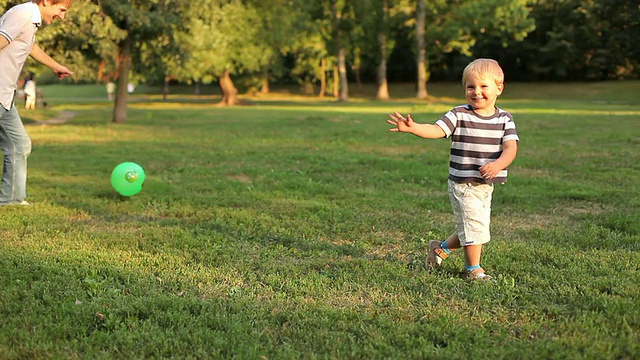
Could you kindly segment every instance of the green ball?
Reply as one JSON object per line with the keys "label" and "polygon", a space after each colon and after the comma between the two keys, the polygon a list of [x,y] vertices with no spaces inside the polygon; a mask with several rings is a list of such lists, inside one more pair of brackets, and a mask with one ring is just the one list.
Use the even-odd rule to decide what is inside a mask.
{"label": "green ball", "polygon": [[111,183],[113,188],[122,196],[132,196],[141,191],[146,176],[142,167],[136,163],[130,162],[123,162],[115,167],[111,175]]}

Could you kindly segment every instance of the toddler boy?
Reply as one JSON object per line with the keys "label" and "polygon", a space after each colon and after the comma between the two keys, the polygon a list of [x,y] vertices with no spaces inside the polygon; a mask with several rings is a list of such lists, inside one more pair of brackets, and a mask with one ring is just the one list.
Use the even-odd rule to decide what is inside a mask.
{"label": "toddler boy", "polygon": [[426,259],[426,265],[428,269],[440,266],[452,251],[462,247],[464,251],[466,276],[470,279],[490,280],[491,278],[480,265],[483,245],[490,241],[490,221],[491,201],[495,183],[505,183],[507,179],[507,168],[516,157],[519,138],[511,114],[495,106],[498,97],[504,91],[504,74],[498,63],[491,59],[477,59],[469,64],[463,71],[462,83],[465,88],[465,96],[468,103],[454,108],[448,112],[434,124],[422,124],[414,122],[411,115],[404,116],[397,112],[389,115],[388,123],[394,126],[390,132],[406,132],[426,139],[451,138],[448,190],[456,221],[456,231],[443,241],[433,240],[429,242],[429,253]]}

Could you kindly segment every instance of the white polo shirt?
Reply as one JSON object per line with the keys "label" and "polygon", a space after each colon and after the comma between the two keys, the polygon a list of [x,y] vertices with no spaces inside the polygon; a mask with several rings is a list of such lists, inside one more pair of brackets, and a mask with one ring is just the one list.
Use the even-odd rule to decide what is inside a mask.
{"label": "white polo shirt", "polygon": [[7,11],[0,19],[0,35],[7,39],[9,43],[6,47],[0,50],[0,103],[7,111],[11,108],[16,88],[17,82],[24,64],[31,51],[32,47],[35,42],[35,34],[42,21],[40,11],[38,5],[32,2],[27,2],[13,7]]}

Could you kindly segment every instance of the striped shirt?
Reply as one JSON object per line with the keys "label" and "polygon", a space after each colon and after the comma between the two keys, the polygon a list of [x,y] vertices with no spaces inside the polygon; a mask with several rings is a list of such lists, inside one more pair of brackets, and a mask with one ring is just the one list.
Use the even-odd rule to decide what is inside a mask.
{"label": "striped shirt", "polygon": [[499,158],[503,150],[503,142],[511,140],[520,141],[516,131],[516,126],[510,113],[498,108],[493,116],[482,116],[474,112],[471,105],[456,106],[435,123],[444,130],[446,137],[452,139],[449,170],[449,179],[458,183],[503,183],[507,181],[507,169],[501,170],[495,178],[488,180],[483,178],[478,169],[485,164]]}

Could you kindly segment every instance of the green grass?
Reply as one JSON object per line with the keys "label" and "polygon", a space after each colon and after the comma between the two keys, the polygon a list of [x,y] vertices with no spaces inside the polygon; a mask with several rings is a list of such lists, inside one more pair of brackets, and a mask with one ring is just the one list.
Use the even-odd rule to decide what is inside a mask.
{"label": "green grass", "polygon": [[[458,84],[430,84],[431,102],[414,101],[411,86],[391,86],[402,97],[386,102],[371,102],[370,89],[346,104],[312,98],[267,96],[245,99],[250,107],[216,108],[216,95],[190,96],[186,90],[165,100],[141,87],[132,100],[125,125],[111,124],[111,108],[97,86],[46,86],[49,109],[21,112],[33,141],[28,184],[30,207],[0,207],[0,359],[148,358],[393,359],[631,359],[640,357],[640,177],[640,101],[640,81],[580,84],[509,84],[499,105],[513,113],[521,139],[519,155],[510,170],[509,183],[494,191],[491,243],[486,247],[482,266],[498,279],[493,283],[469,283],[459,276],[464,260],[456,253],[431,275],[421,267],[429,239],[447,237],[454,225],[446,190],[448,140],[430,141],[387,131],[386,114],[394,110],[412,113],[417,121],[432,122],[461,100]],[[142,193],[121,199],[109,186],[110,171],[123,160],[143,165],[148,176]],[[64,125],[38,125],[63,110],[76,111],[76,117]]]}

